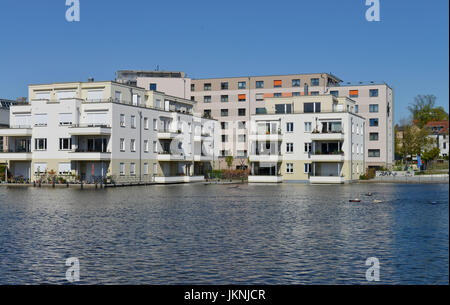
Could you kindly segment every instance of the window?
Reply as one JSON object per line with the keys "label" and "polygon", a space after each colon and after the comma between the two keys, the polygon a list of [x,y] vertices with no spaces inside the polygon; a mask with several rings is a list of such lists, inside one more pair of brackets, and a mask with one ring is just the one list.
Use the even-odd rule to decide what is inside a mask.
{"label": "window", "polygon": [[246,82],[238,82],[238,89],[246,89]]}
{"label": "window", "polygon": [[155,83],[150,83],[149,87],[150,91],[157,91],[157,84]]}
{"label": "window", "polygon": [[238,97],[238,101],[243,102],[241,101],[246,101],[246,95],[244,94],[239,94]]}
{"label": "window", "polygon": [[153,152],[156,153],[158,152],[158,148],[157,141],[153,141]]}
{"label": "window", "polygon": [[222,82],[221,85],[221,90],[228,90],[229,87],[228,82]]}
{"label": "window", "polygon": [[120,125],[121,127],[125,127],[125,114],[120,114]]}
{"label": "window", "polygon": [[135,152],[136,150],[135,139],[131,139],[130,142],[130,148],[131,152]]}
{"label": "window", "polygon": [[34,166],[34,172],[37,173],[45,173],[47,170],[47,163],[35,163]]}
{"label": "window", "polygon": [[267,112],[266,108],[264,108],[258,107],[260,108],[256,108],[256,114],[266,114]]}
{"label": "window", "polygon": [[293,153],[294,151],[294,144],[292,143],[286,143],[286,152],[289,153]]}
{"label": "window", "polygon": [[132,98],[133,100],[133,105],[135,106],[140,105],[140,99],[141,97],[139,95],[135,94],[134,93]]}
{"label": "window", "polygon": [[121,100],[121,93],[120,91],[116,91],[115,94],[115,100],[116,102],[120,102]]}
{"label": "window", "polygon": [[206,118],[210,118],[211,116],[211,110],[209,109],[205,109],[204,112],[203,116]]}
{"label": "window", "polygon": [[256,101],[264,101],[264,94],[260,93],[257,93],[255,97]]}
{"label": "window", "polygon": [[282,87],[282,81],[280,80],[274,80],[274,88],[278,88]]}
{"label": "window", "polygon": [[153,128],[156,132],[158,129],[158,123],[157,119],[153,119]]}
{"label": "window", "polygon": [[276,104],[275,107],[275,113],[278,114],[287,114],[292,113],[292,105],[290,104]]}
{"label": "window", "polygon": [[359,105],[355,105],[355,113],[359,113]]}
{"label": "window", "polygon": [[305,143],[304,150],[305,153],[311,153],[312,151],[312,143]]}
{"label": "window", "polygon": [[293,132],[294,130],[294,124],[293,122],[290,122],[286,123],[286,131],[289,132]]}
{"label": "window", "polygon": [[339,95],[339,91],[330,91],[330,94],[333,96],[338,97]]}
{"label": "window", "polygon": [[148,175],[149,171],[148,163],[144,163],[144,175]]}
{"label": "window", "polygon": [[238,129],[246,129],[246,122],[245,121],[242,121],[238,122]]}
{"label": "window", "polygon": [[130,122],[131,126],[131,128],[136,128],[136,122],[134,114],[133,116],[132,114]]}
{"label": "window", "polygon": [[66,175],[71,173],[71,163],[67,162],[68,163],[59,163],[58,172],[61,175]]}
{"label": "window", "polygon": [[47,114],[35,114],[34,117],[34,125],[37,126],[47,126],[48,122],[48,118]]}
{"label": "window", "polygon": [[299,92],[292,92],[292,96],[301,96],[301,93]]}
{"label": "window", "polygon": [[320,113],[321,111],[321,103],[304,103],[304,113]]}
{"label": "window", "polygon": [[369,149],[368,152],[368,156],[371,157],[380,157],[380,150],[378,149]]}
{"label": "window", "polygon": [[256,81],[256,88],[264,88],[264,81]]}
{"label": "window", "polygon": [[221,122],[221,129],[223,130],[227,130],[228,128],[228,122]]}
{"label": "window", "polygon": [[379,125],[379,119],[377,118],[373,118],[375,119],[370,119],[369,121],[369,125],[372,127],[378,127]]}
{"label": "window", "polygon": [[311,94],[311,96],[318,96],[319,95],[319,91],[312,91]]}
{"label": "window", "polygon": [[312,132],[312,122],[305,122],[304,125],[305,132]]}
{"label": "window", "polygon": [[349,92],[349,96],[352,98],[357,98],[359,95],[359,90],[350,90]]}
{"label": "window", "polygon": [[125,175],[125,165],[124,163],[120,163],[120,175],[123,176]]}
{"label": "window", "polygon": [[120,151],[124,152],[125,150],[125,140],[126,139],[122,138],[120,140]]}
{"label": "window", "polygon": [[223,117],[227,117],[228,115],[228,109],[221,109],[221,116]]}
{"label": "window", "polygon": [[148,130],[149,128],[149,122],[147,117],[145,117],[144,120],[144,129]]}
{"label": "window", "polygon": [[191,90],[192,92],[195,91],[195,84],[191,84]]}
{"label": "window", "polygon": [[221,102],[228,102],[229,100],[229,99],[228,95],[221,95]]}
{"label": "window", "polygon": [[370,133],[370,141],[378,141],[379,139],[379,133]]}
{"label": "window", "polygon": [[378,113],[379,109],[379,105],[377,104],[370,104],[369,107],[369,112],[374,113]]}
{"label": "window", "polygon": [[287,163],[286,166],[286,173],[292,173],[294,172],[294,168],[293,163]]}
{"label": "window", "polygon": [[305,173],[307,174],[312,172],[312,168],[311,164],[309,164],[305,163],[304,166],[304,173]]}
{"label": "window", "polygon": [[238,142],[241,143],[245,143],[246,141],[246,135],[244,134],[240,135],[238,135]]}
{"label": "window", "polygon": [[274,97],[277,98],[282,97],[282,93],[274,93]]}
{"label": "window", "polygon": [[379,93],[379,90],[377,89],[370,89],[369,92],[369,97],[378,97]]}
{"label": "window", "polygon": [[204,103],[211,103],[211,96],[204,96]]}
{"label": "window", "polygon": [[224,143],[228,142],[228,135],[222,135],[221,138],[222,143]]}
{"label": "window", "polygon": [[147,153],[149,152],[149,145],[148,140],[144,140],[144,152]]}
{"label": "window", "polygon": [[135,163],[130,163],[130,175],[134,175],[136,174],[135,169]]}
{"label": "window", "polygon": [[35,150],[42,151],[48,150],[47,149],[47,139],[45,138],[39,138],[35,139]]}
{"label": "window", "polygon": [[205,83],[204,86],[204,91],[211,91],[211,83]]}
{"label": "window", "polygon": [[195,96],[191,96],[191,101],[195,101]]}
{"label": "window", "polygon": [[238,116],[245,116],[246,114],[246,109],[245,108],[241,108],[239,109],[238,110]]}
{"label": "window", "polygon": [[312,78],[311,81],[311,86],[319,86],[319,78]]}
{"label": "window", "polygon": [[293,79],[292,82],[292,87],[299,87],[301,86],[301,82],[300,79]]}
{"label": "window", "polygon": [[59,116],[59,124],[62,125],[71,125],[72,123],[72,113],[60,113]]}
{"label": "window", "polygon": [[70,150],[72,145],[72,141],[71,138],[60,138],[59,141],[59,150]]}

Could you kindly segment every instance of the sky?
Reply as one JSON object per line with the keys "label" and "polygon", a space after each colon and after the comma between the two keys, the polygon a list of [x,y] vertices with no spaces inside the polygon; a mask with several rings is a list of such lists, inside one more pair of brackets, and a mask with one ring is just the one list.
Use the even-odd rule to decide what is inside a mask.
{"label": "sky", "polygon": [[370,81],[385,82],[395,89],[395,122],[408,116],[407,108],[417,94],[435,94],[437,103],[448,111],[449,91],[449,0],[380,0],[380,22],[368,22],[365,17],[367,8],[365,0],[286,0],[268,1],[264,0],[190,1],[167,0],[163,1],[141,0],[80,0],[80,22],[67,22],[66,17],[66,0],[0,0],[0,97],[12,99],[27,95],[28,84],[74,81],[86,81],[90,77],[100,80],[114,80],[116,71],[123,69],[162,70],[183,71],[193,78],[330,72],[346,82]]}

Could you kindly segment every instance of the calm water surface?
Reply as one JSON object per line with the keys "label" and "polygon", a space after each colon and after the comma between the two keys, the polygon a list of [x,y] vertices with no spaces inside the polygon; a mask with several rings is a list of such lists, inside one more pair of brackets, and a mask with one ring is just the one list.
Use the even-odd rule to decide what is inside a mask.
{"label": "calm water surface", "polygon": [[[155,186],[96,190],[82,190],[17,188],[0,187],[0,284],[65,284],[66,258],[79,257],[81,284],[365,284],[366,258],[377,257],[381,265],[380,275],[382,284],[449,284],[449,185],[407,185],[373,184],[334,186],[288,185],[242,185],[237,188],[225,185],[196,185]],[[362,197],[362,203],[349,203],[348,199]],[[374,192],[374,197],[364,197],[363,193]],[[373,199],[384,200],[380,205],[372,203]]]}

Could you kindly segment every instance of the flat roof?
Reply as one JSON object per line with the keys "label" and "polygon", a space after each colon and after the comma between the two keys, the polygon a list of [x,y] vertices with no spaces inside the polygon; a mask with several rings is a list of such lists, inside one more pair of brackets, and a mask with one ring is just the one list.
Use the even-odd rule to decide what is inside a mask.
{"label": "flat roof", "polygon": [[306,75],[320,75],[325,74],[331,77],[340,82],[342,82],[342,80],[333,74],[328,72],[318,72],[314,73],[303,73],[289,74],[285,74],[265,75],[251,75],[243,76],[223,77],[219,77],[199,78],[192,78],[192,80],[202,80],[213,79],[242,78],[250,78],[269,77],[278,77],[287,76]]}

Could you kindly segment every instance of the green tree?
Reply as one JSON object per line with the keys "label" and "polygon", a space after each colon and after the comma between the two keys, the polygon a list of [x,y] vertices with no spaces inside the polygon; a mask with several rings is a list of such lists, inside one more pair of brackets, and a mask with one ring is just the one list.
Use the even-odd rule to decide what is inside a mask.
{"label": "green tree", "polygon": [[427,163],[431,161],[435,160],[439,157],[440,153],[440,149],[438,147],[434,147],[434,148],[429,149],[422,153],[422,159]]}
{"label": "green tree", "polygon": [[403,127],[403,138],[399,140],[400,147],[398,149],[399,154],[404,157],[402,158],[407,161],[408,157],[419,155],[425,150],[429,147],[433,140],[429,137],[430,133],[430,130],[426,128],[420,128],[414,125],[408,125]]}
{"label": "green tree", "polygon": [[229,155],[230,156],[226,156],[225,160],[227,164],[228,168],[228,170],[229,168],[230,170],[232,165],[234,160],[233,156]]}
{"label": "green tree", "polygon": [[428,122],[433,121],[448,120],[449,116],[445,111],[443,107],[435,107],[437,97],[433,95],[417,95],[414,99],[414,103],[408,106],[408,111],[409,110],[412,116],[414,122],[419,128],[423,128]]}

